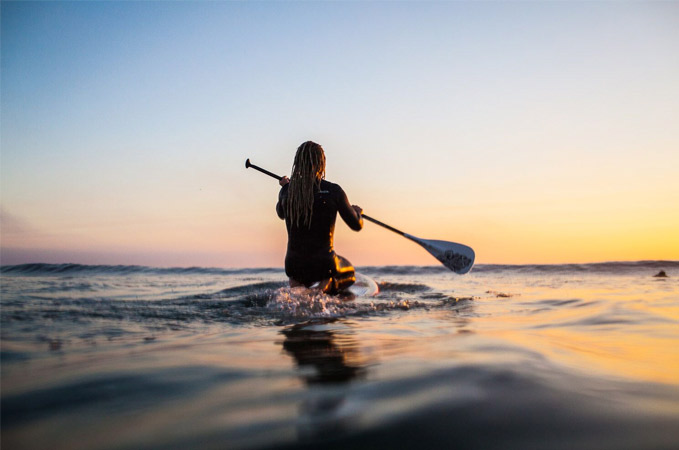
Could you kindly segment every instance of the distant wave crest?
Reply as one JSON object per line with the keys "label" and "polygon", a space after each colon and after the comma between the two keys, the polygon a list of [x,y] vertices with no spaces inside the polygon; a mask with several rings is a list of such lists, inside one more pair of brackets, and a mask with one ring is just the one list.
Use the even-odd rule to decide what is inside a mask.
{"label": "distant wave crest", "polygon": [[102,275],[108,274],[115,275],[150,274],[213,274],[218,275],[241,274],[271,272],[279,272],[283,269],[270,268],[231,269],[196,267],[186,267],[164,268],[151,267],[134,265],[88,265],[68,263],[61,264],[33,263],[28,264],[1,266],[0,273],[5,274],[30,275],[82,274],[87,273]]}
{"label": "distant wave crest", "polygon": [[[28,264],[0,266],[0,273],[10,275],[26,275],[95,274],[99,275],[168,274],[181,274],[188,275],[193,274],[218,275],[272,273],[283,272],[283,268],[253,268],[233,269],[198,267],[184,267],[162,268],[132,265],[88,265],[68,263],[61,264],[33,263]],[[513,272],[524,273],[553,273],[572,272],[621,273],[627,273],[644,270],[666,270],[679,269],[679,261],[648,260],[648,261],[590,263],[582,264],[538,264],[523,265],[479,264],[472,270],[476,273]],[[375,266],[359,267],[358,271],[371,276],[382,275],[406,275],[448,273],[448,269],[442,266]]]}

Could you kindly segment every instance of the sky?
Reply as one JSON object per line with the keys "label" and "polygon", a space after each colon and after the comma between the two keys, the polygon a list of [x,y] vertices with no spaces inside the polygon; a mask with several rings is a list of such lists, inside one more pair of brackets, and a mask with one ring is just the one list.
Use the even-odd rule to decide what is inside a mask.
{"label": "sky", "polygon": [[[279,174],[289,174],[297,146],[314,139],[326,149],[327,179],[342,185],[350,200],[375,218],[418,237],[463,243],[475,249],[478,263],[574,263],[679,258],[679,2],[2,2],[1,6],[0,89],[0,264],[36,262],[165,266],[282,267],[287,236],[274,210],[279,187],[276,181],[243,166],[246,159]],[[371,223],[356,234],[338,219],[334,248],[357,265],[438,264],[418,245]]]}

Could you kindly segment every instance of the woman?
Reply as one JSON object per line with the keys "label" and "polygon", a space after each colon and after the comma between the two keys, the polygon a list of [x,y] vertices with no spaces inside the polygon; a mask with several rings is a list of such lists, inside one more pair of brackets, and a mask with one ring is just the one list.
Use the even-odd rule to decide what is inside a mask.
{"label": "woman", "polygon": [[276,209],[278,216],[286,221],[288,236],[288,244],[285,262],[285,269],[292,287],[303,285],[309,287],[316,283],[325,293],[334,293],[349,286],[355,282],[354,269],[349,261],[334,253],[333,240],[336,217],[338,212],[350,228],[358,232],[363,228],[362,209],[349,203],[346,195],[340,186],[325,180],[325,156],[321,146],[308,140],[297,149],[290,179],[283,177],[280,182],[281,188]]}

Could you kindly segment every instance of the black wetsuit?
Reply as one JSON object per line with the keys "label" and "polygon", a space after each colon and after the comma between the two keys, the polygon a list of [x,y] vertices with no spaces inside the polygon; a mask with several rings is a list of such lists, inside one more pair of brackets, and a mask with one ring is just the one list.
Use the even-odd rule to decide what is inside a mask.
{"label": "black wetsuit", "polygon": [[285,220],[288,233],[288,244],[285,265],[286,274],[291,278],[307,286],[321,280],[332,278],[336,289],[340,289],[353,283],[355,279],[353,268],[347,260],[335,254],[333,247],[334,228],[338,211],[350,228],[356,231],[362,230],[363,220],[350,204],[345,193],[339,185],[323,180],[315,193],[312,218],[310,227],[304,225],[298,226],[294,225],[290,219],[286,217],[286,204],[289,185],[283,186],[280,191],[276,210],[279,217]]}

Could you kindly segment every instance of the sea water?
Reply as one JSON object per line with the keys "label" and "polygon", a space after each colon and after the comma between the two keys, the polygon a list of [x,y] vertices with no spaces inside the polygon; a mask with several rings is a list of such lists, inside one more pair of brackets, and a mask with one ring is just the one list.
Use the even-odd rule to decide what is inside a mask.
{"label": "sea water", "polygon": [[[298,288],[289,289],[282,269],[231,270],[199,268],[163,269],[133,266],[29,265],[1,267],[1,432],[3,449],[204,449],[294,448],[679,449],[679,261],[649,261],[576,265],[516,266],[478,265],[469,275],[459,276],[442,267],[366,267],[359,270],[377,280],[382,291],[375,297],[346,301]],[[663,269],[669,277],[653,277]]]}

